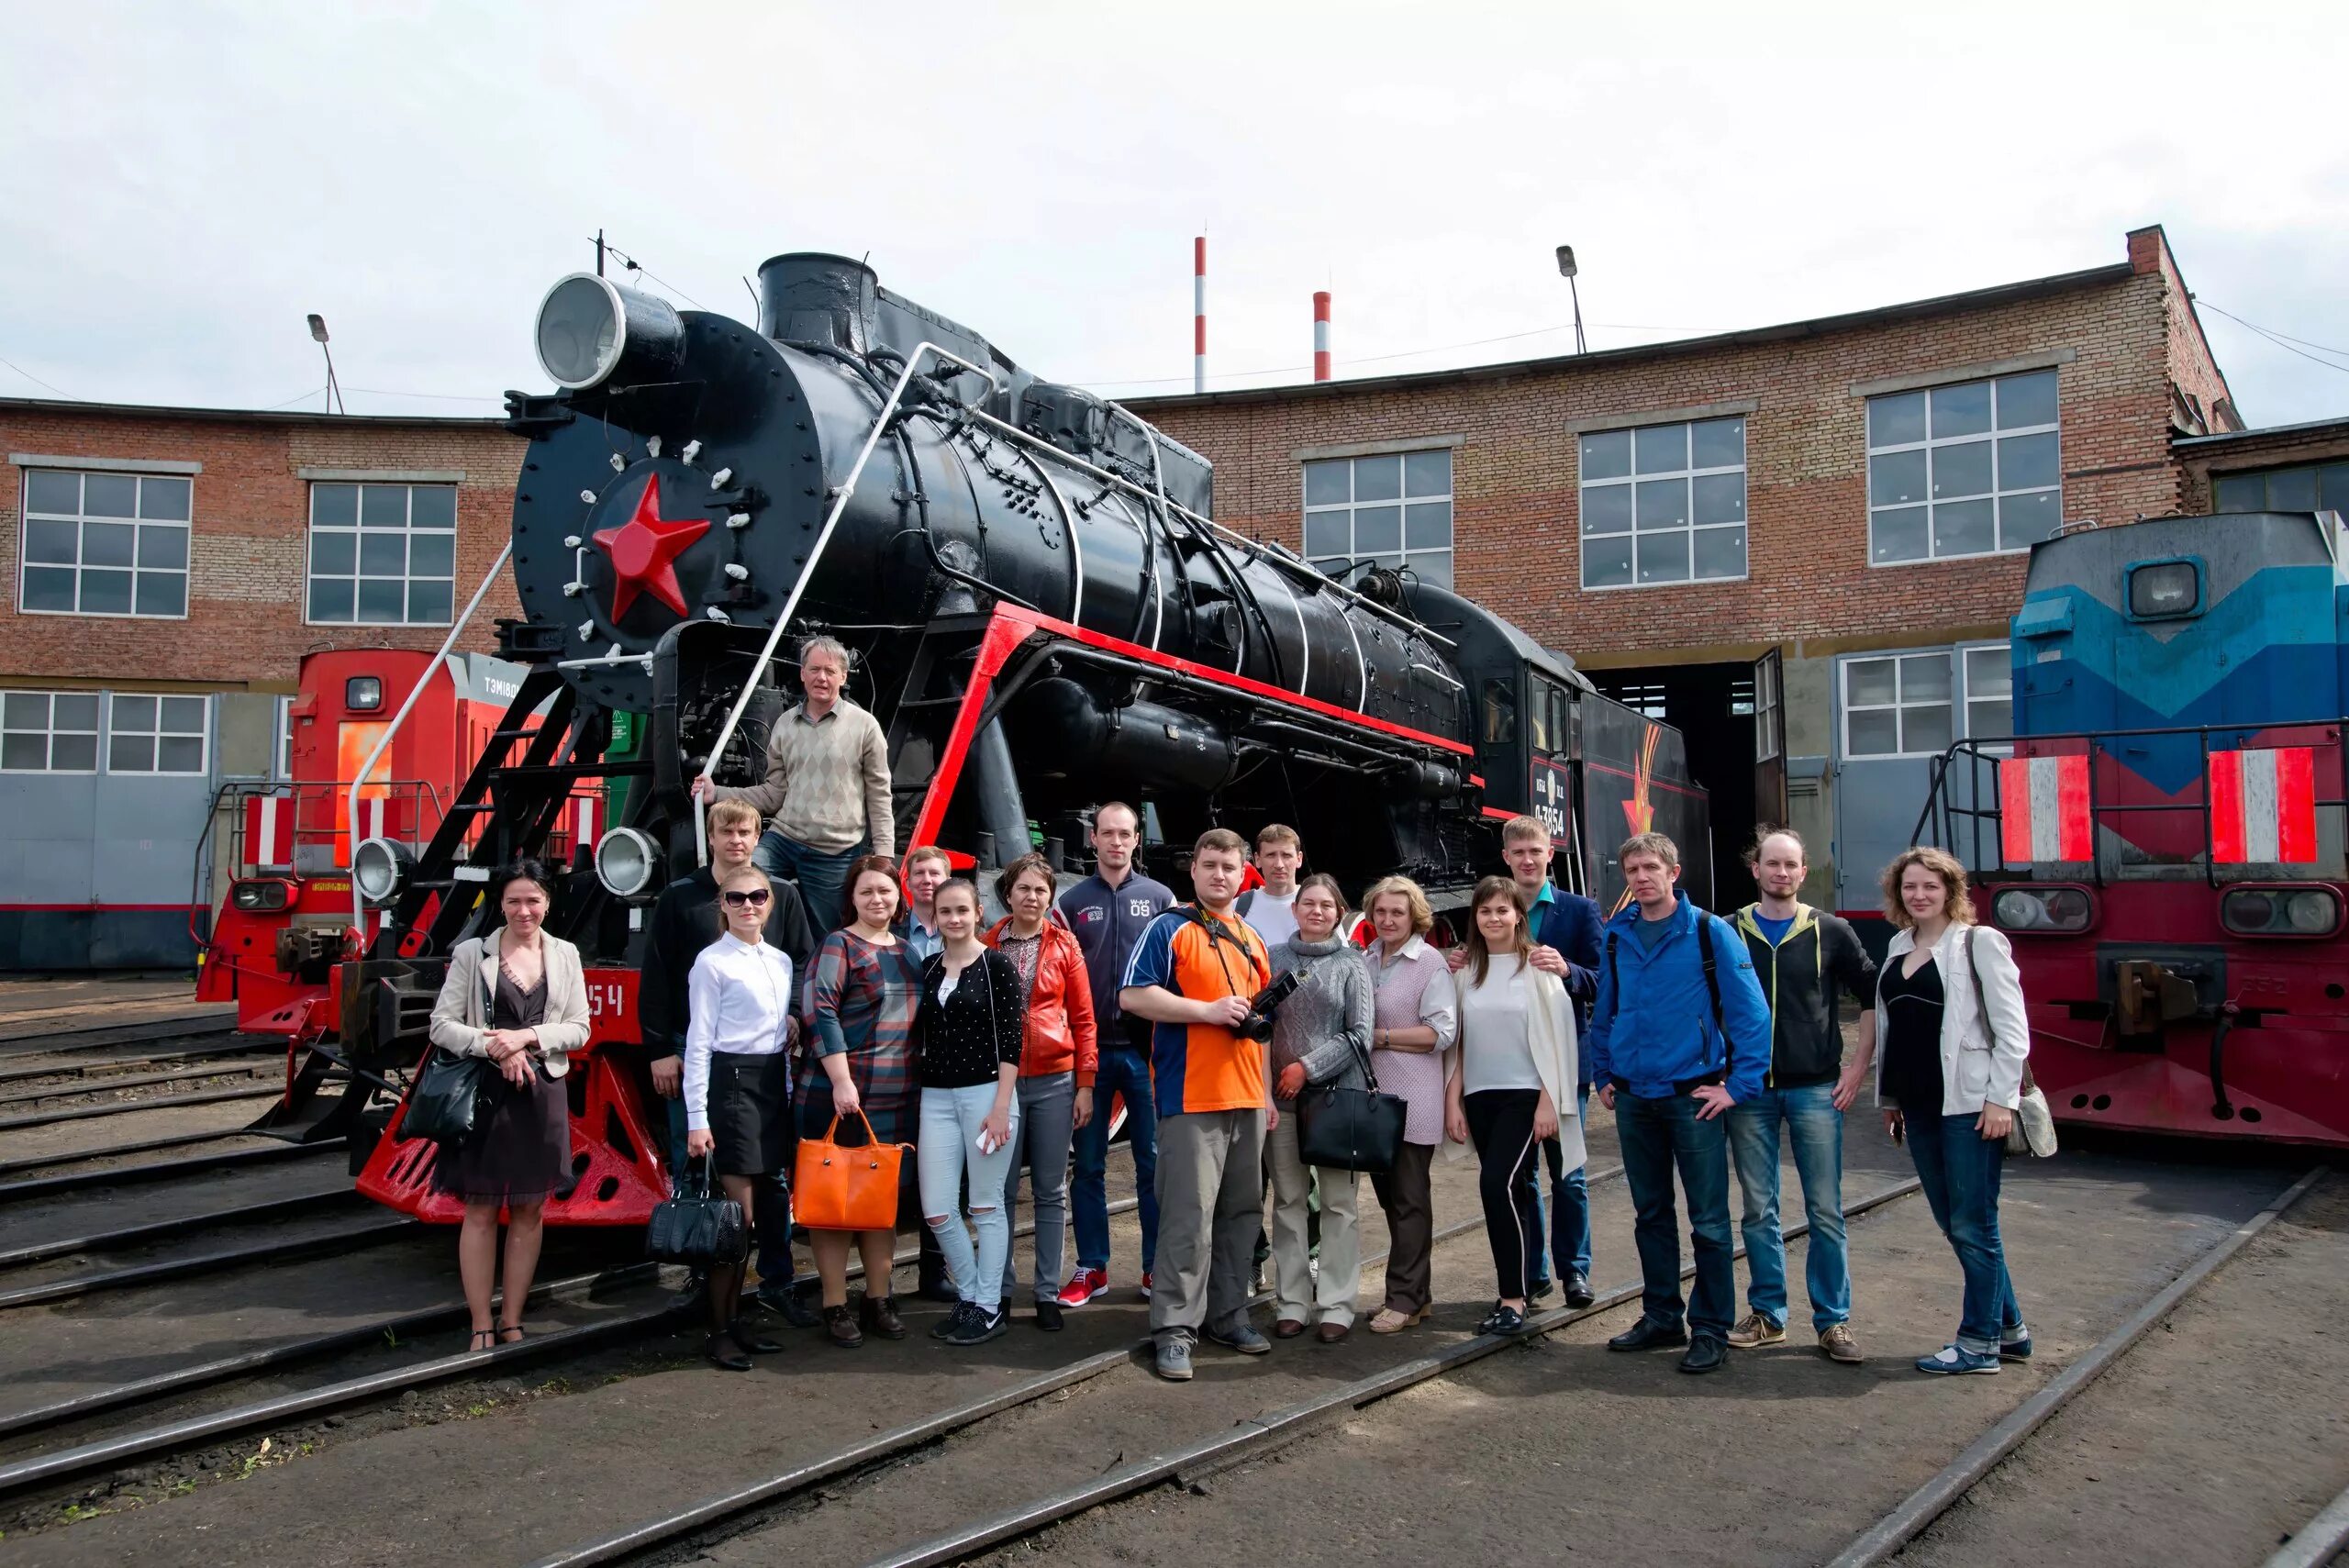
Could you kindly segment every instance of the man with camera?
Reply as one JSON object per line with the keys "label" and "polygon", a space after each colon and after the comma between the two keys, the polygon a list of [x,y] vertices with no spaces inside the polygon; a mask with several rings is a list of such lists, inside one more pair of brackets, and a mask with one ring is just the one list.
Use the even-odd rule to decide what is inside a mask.
{"label": "man with camera", "polygon": [[1152,1062],[1158,1121],[1157,1195],[1161,1217],[1150,1311],[1157,1373],[1172,1382],[1191,1379],[1193,1342],[1198,1335],[1246,1355],[1266,1353],[1271,1342],[1250,1323],[1247,1309],[1251,1255],[1260,1216],[1262,1157],[1266,1131],[1278,1114],[1270,1098],[1265,1051],[1275,997],[1264,943],[1233,910],[1246,863],[1246,841],[1230,829],[1215,828],[1200,835],[1189,863],[1196,901],[1157,915],[1133,951],[1118,997],[1122,1012],[1152,1022]]}

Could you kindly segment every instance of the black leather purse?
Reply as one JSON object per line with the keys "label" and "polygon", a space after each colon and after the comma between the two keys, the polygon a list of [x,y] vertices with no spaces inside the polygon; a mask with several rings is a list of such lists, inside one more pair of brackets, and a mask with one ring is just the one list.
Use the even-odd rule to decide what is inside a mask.
{"label": "black leather purse", "polygon": [[1402,1097],[1379,1091],[1367,1052],[1355,1041],[1353,1046],[1368,1086],[1364,1089],[1307,1085],[1294,1100],[1300,1162],[1306,1165],[1344,1169],[1370,1174],[1390,1173],[1399,1157],[1408,1107]]}
{"label": "black leather purse", "polygon": [[714,1264],[731,1265],[747,1257],[747,1230],[741,1204],[711,1192],[707,1160],[692,1161],[683,1176],[678,1192],[654,1208],[646,1233],[647,1256],[653,1261],[705,1268]]}
{"label": "black leather purse", "polygon": [[429,1140],[449,1150],[462,1145],[487,1122],[490,1112],[489,1096],[501,1076],[485,1057],[457,1055],[437,1047],[433,1048],[409,1093],[401,1126],[403,1138]]}

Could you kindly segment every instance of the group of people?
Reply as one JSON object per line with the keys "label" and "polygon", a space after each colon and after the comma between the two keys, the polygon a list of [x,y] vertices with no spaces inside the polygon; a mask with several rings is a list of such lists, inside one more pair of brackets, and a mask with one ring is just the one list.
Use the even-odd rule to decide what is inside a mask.
{"label": "group of people", "polygon": [[[1965,1276],[1958,1333],[1920,1372],[1984,1373],[2031,1353],[1997,1229],[1999,1169],[2028,1052],[2020,983],[2005,939],[1975,922],[1963,866],[1938,850],[1909,850],[1884,874],[1895,937],[1880,970],[1846,921],[1799,903],[1806,851],[1791,830],[1766,830],[1750,855],[1760,898],[1725,919],[1679,892],[1677,849],[1663,834],[1635,834],[1617,852],[1628,895],[1614,915],[1552,883],[1549,828],[1529,817],[1503,828],[1504,874],[1476,884],[1454,945],[1441,948],[1428,895],[1399,875],[1371,885],[1357,913],[1334,878],[1310,873],[1295,828],[1208,829],[1190,849],[1188,902],[1141,872],[1141,813],[1111,800],[1092,812],[1094,874],[1062,891],[1049,860],[1023,854],[993,877],[1002,917],[986,924],[978,888],[934,845],[896,861],[885,748],[872,717],[843,697],[846,651],[824,638],[802,650],[805,700],[776,722],[765,785],[729,791],[704,780],[711,863],[665,890],[651,913],[639,997],[647,1084],[670,1107],[674,1164],[708,1174],[741,1207],[757,1245],[758,1303],[844,1348],[907,1333],[894,1296],[896,1228],[809,1231],[818,1296],[812,1307],[794,1290],[788,1174],[800,1139],[911,1144],[927,1293],[952,1301],[931,1335],[963,1347],[1003,1334],[1019,1283],[1010,1223],[1023,1176],[1032,1187],[1031,1314],[1043,1331],[1110,1289],[1107,1165],[1112,1106],[1123,1104],[1156,1372],[1187,1381],[1198,1340],[1256,1356],[1280,1339],[1345,1340],[1354,1326],[1362,1265],[1358,1173],[1304,1163],[1295,1106],[1309,1090],[1376,1088],[1404,1102],[1400,1155],[1370,1181],[1390,1237],[1374,1334],[1419,1325],[1432,1309],[1433,1163],[1473,1156],[1497,1288],[1481,1332],[1516,1335],[1553,1289],[1575,1308],[1594,1301],[1584,1123],[1592,1095],[1614,1115],[1635,1215],[1643,1313],[1610,1350],[1682,1349],[1681,1371],[1704,1373],[1786,1336],[1789,1300],[1779,1213],[1780,1140],[1790,1141],[1809,1228],[1806,1280],[1819,1350],[1835,1362],[1858,1362],[1841,1196],[1842,1116],[1873,1078],[1888,1132],[1910,1148],[1929,1204]],[[480,1135],[439,1162],[434,1182],[466,1204],[459,1252],[479,1349],[519,1338],[543,1205],[568,1164],[562,1076],[588,1024],[578,952],[541,929],[553,879],[527,861],[499,879],[497,929],[459,945],[431,1023],[436,1045],[491,1060],[506,1086]],[[732,1371],[782,1348],[745,1320],[745,1264],[707,1271],[709,1360]],[[1737,1322],[1727,1181],[1741,1184],[1749,1308]],[[1682,1293],[1675,1175],[1695,1245],[1695,1289]],[[507,1214],[503,1313],[491,1318],[500,1207]],[[1255,1327],[1260,1255],[1270,1264],[1271,1338]],[[1253,1016],[1276,976],[1289,977],[1265,1039]],[[1838,995],[1859,1005],[1858,1043],[1846,1061]],[[852,1251],[865,1285],[850,1304]]]}

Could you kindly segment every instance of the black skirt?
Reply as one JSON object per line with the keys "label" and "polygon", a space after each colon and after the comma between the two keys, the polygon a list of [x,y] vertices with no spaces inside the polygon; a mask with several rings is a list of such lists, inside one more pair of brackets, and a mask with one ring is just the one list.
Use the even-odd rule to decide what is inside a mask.
{"label": "black skirt", "polygon": [[780,1052],[758,1054],[712,1052],[707,1103],[709,1128],[715,1142],[713,1170],[719,1175],[761,1176],[782,1170],[788,1152],[785,1117],[785,1056]]}
{"label": "black skirt", "polygon": [[[572,1162],[566,1080],[550,1079],[534,1059],[529,1084],[518,1087],[492,1070],[494,1083],[488,1118],[460,1149],[441,1151],[434,1166],[430,1184],[436,1192],[470,1200],[528,1204],[542,1202],[562,1190]],[[544,977],[526,994],[501,967],[491,1008],[491,1027],[508,1029],[534,1027],[545,1021],[546,984]]]}

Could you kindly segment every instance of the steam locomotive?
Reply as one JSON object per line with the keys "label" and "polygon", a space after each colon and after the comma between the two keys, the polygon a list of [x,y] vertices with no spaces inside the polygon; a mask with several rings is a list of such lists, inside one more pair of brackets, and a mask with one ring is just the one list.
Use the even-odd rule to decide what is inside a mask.
{"label": "steam locomotive", "polygon": [[1984,916],[2009,933],[2023,978],[2037,1077],[2058,1119],[2130,1129],[2340,1148],[2349,1145],[2349,1008],[2341,982],[2349,884],[2344,855],[2344,720],[2349,720],[2349,532],[2332,511],[2173,517],[2073,531],[2034,546],[2012,634],[2014,740],[1960,742],[1942,758],[1916,837],[1955,851],[1981,880]]}
{"label": "steam locomotive", "polygon": [[1286,550],[1216,525],[1209,462],[1108,400],[1031,375],[977,333],[881,287],[869,267],[835,255],[787,254],[762,267],[756,326],[672,306],[589,273],[561,279],[541,302],[535,343],[554,393],[507,395],[507,428],[529,439],[514,501],[510,562],[524,615],[498,624],[499,654],[526,673],[429,838],[371,837],[351,850],[352,951],[331,961],[297,946],[326,989],[275,1122],[289,1136],[350,1135],[370,1195],[430,1220],[457,1217],[427,1185],[433,1147],[400,1137],[396,1107],[451,946],[494,919],[482,896],[493,866],[545,849],[575,817],[582,791],[606,791],[612,827],[566,868],[548,928],[582,946],[596,1011],[595,1040],[570,1073],[575,1180],[547,1209],[553,1223],[640,1224],[664,1189],[654,1119],[605,1047],[635,1042],[633,956],[650,899],[700,852],[692,777],[751,784],[763,773],[765,731],[792,700],[785,675],[796,637],[822,630],[852,649],[850,694],[888,734],[899,845],[941,844],[964,867],[987,867],[1040,847],[1066,875],[1082,874],[1088,806],[1111,795],[1142,804],[1149,839],[1181,847],[1208,826],[1299,825],[1315,865],[1355,890],[1393,871],[1418,877],[1441,909],[1461,906],[1476,875],[1497,867],[1497,822],[1529,810],[1550,823],[1567,884],[1620,898],[1611,846],[1651,826],[1701,848],[1709,825],[1677,733],[1598,695],[1571,664],[1465,598],[1372,562],[1329,575]]}

